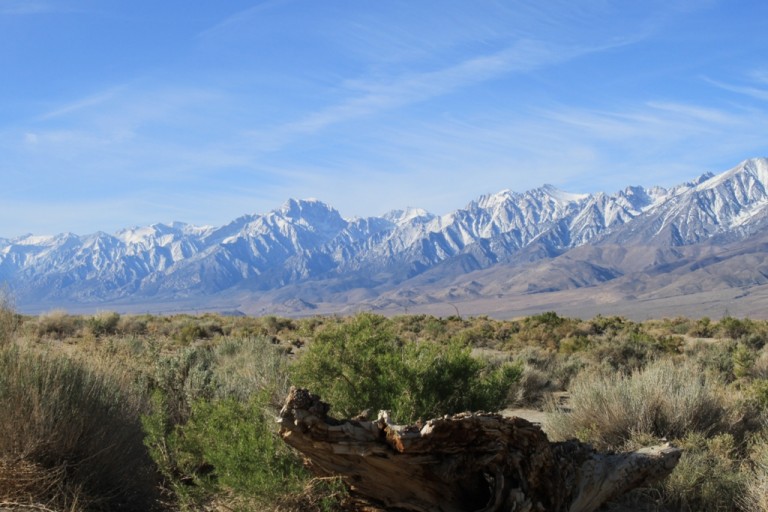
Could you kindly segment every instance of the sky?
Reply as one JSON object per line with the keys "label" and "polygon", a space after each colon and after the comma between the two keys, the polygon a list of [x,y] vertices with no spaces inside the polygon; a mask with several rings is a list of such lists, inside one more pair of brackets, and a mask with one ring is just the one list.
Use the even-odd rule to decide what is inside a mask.
{"label": "sky", "polygon": [[411,206],[442,214],[461,208],[481,195],[507,189],[521,192],[546,184],[574,193],[615,192],[629,185],[677,185],[707,172],[723,172],[747,158],[768,156],[768,2],[749,0],[642,1],[574,0],[269,0],[265,1],[113,0],[0,0],[0,238],[69,232],[83,234],[175,221],[218,227],[245,214],[269,212],[291,198],[315,198],[334,206],[346,218],[372,216]]}

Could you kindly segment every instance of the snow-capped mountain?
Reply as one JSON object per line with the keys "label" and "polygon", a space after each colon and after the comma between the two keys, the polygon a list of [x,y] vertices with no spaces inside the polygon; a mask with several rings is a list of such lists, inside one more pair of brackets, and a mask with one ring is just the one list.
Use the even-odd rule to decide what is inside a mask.
{"label": "snow-capped mountain", "polygon": [[[748,160],[719,175],[706,174],[694,181],[668,189],[631,186],[615,193],[571,194],[547,185],[525,192],[503,191],[481,197],[462,208],[440,217],[416,207],[392,211],[380,217],[344,219],[337,210],[317,200],[290,200],[280,208],[265,214],[245,215],[222,227],[200,227],[179,223],[130,228],[111,234],[30,236],[0,240],[0,281],[8,281],[21,307],[42,307],[46,305],[93,304],[164,301],[236,294],[240,297],[303,284],[319,294],[324,282],[333,292],[354,287],[387,290],[408,286],[409,280],[428,272],[434,286],[458,273],[557,257],[572,249],[587,246],[633,246],[680,247],[704,243],[728,243],[753,237],[768,223],[768,158]],[[619,275],[619,270],[603,274],[612,278]]]}
{"label": "snow-capped mountain", "polygon": [[761,229],[765,223],[768,211],[768,158],[749,160],[717,176],[705,174],[696,181],[674,188],[666,200],[660,202],[656,207],[634,223],[632,227],[614,235],[611,240],[622,243],[647,243],[653,241],[681,246],[700,242],[719,236],[734,239],[744,237]]}

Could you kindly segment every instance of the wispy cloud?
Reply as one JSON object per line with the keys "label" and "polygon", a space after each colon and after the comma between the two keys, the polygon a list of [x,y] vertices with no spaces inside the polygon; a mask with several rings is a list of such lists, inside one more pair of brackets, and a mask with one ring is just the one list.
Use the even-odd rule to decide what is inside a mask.
{"label": "wispy cloud", "polygon": [[415,103],[422,102],[454,92],[463,88],[497,78],[506,74],[527,72],[573,59],[587,54],[606,50],[627,44],[627,41],[617,41],[610,44],[596,47],[565,47],[540,41],[523,40],[498,52],[473,57],[448,67],[432,71],[405,74],[387,81],[361,80],[348,80],[343,83],[349,99],[310,114],[300,120],[288,123],[268,133],[250,132],[254,137],[263,137],[278,144],[290,141],[293,136],[316,132],[339,123],[373,115]]}
{"label": "wispy cloud", "polygon": [[[699,121],[718,129],[729,125],[734,126],[743,123],[743,115],[732,110],[724,110],[712,107],[664,101],[649,101],[647,106],[661,114],[664,113],[668,116],[663,118],[663,122],[669,122],[669,117],[674,117],[678,120],[682,120],[687,123],[692,123],[688,126],[693,129]],[[697,126],[701,129],[702,125]]]}
{"label": "wispy cloud", "polygon": [[215,36],[224,33],[228,33],[234,28],[241,28],[238,26],[244,24],[259,14],[284,5],[293,0],[263,0],[257,5],[242,10],[229,16],[225,19],[218,22],[212,26],[198,33],[199,38],[205,38]]}
{"label": "wispy cloud", "polygon": [[[768,101],[768,88],[764,88],[748,85],[736,85],[723,82],[707,78],[706,81],[712,85],[724,90],[739,94],[748,96],[763,101]],[[764,83],[768,83],[768,73],[757,75],[755,78]]]}
{"label": "wispy cloud", "polygon": [[39,116],[39,120],[49,120],[78,112],[88,108],[96,107],[104,104],[108,101],[114,99],[123,87],[115,87],[75,101],[71,103],[55,107],[54,109]]}
{"label": "wispy cloud", "polygon": [[760,69],[755,69],[751,71],[748,75],[751,79],[757,82],[764,84],[768,84],[768,68],[758,68]]}

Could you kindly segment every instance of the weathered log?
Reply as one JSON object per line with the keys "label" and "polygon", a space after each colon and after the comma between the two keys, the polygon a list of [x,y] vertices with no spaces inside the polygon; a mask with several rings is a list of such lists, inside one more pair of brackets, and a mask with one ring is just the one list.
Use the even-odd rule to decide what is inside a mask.
{"label": "weathered log", "polygon": [[603,503],[632,489],[668,476],[679,461],[681,450],[667,445],[621,454],[599,454],[588,445],[574,440],[552,444],[540,427],[524,419],[485,413],[464,413],[430,420],[421,425],[403,427],[392,424],[383,411],[376,421],[336,420],[328,416],[329,406],[307,390],[292,388],[280,414],[280,434],[285,441],[304,455],[311,470],[318,476],[340,475],[349,487],[351,495],[366,503],[374,503],[386,509],[420,512],[510,512],[514,511],[593,512]]}

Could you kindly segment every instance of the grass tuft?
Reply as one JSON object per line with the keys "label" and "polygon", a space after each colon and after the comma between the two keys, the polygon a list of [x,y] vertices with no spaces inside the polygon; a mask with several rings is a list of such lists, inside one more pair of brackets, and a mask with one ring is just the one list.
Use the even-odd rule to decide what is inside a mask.
{"label": "grass tuft", "polygon": [[728,428],[731,409],[721,391],[722,385],[714,378],[702,373],[695,365],[687,363],[676,365],[672,360],[662,360],[653,363],[643,370],[638,370],[627,376],[616,374],[598,376],[583,374],[576,378],[570,387],[572,412],[553,411],[546,431],[556,438],[577,437],[583,441],[591,443],[600,449],[612,449],[623,446],[633,435],[646,434],[660,438],[677,439],[685,437],[689,432],[698,432],[708,435],[722,432]]}
{"label": "grass tuft", "polygon": [[85,367],[77,362],[62,356],[36,352],[16,346],[0,348],[0,442],[0,451],[6,468],[15,461],[25,461],[26,468],[34,468],[39,478],[28,492],[29,496],[38,496],[44,502],[51,499],[50,490],[54,484],[66,491],[57,493],[63,501],[57,506],[66,506],[74,500],[91,509],[150,509],[153,493],[153,466],[142,441],[143,435],[139,419],[142,402],[138,396],[125,392],[129,387],[118,378],[119,373],[113,368],[109,372]]}

